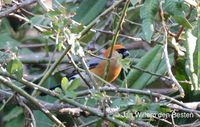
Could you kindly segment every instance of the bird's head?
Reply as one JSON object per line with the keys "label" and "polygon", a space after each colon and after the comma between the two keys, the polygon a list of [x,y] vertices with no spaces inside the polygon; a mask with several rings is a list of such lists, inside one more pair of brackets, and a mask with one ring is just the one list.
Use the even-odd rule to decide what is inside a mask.
{"label": "bird's head", "polygon": [[[120,44],[116,44],[115,46],[114,44],[113,51],[118,53],[122,55],[122,58],[125,58],[129,56],[129,52],[128,51],[125,47]],[[106,49],[106,51],[104,52],[104,56],[107,57],[108,57],[110,52],[111,48],[110,48]]]}

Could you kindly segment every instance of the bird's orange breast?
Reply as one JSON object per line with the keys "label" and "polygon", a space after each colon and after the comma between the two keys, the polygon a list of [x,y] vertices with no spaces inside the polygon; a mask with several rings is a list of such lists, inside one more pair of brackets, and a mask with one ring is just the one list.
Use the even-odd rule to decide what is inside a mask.
{"label": "bird's orange breast", "polygon": [[[108,73],[106,81],[108,82],[112,82],[113,81],[117,78],[121,71],[122,67],[117,60],[118,59],[111,59],[111,60]],[[99,77],[104,78],[104,74],[106,65],[107,64],[106,60],[103,60],[96,68],[89,70],[92,72],[99,76]]]}

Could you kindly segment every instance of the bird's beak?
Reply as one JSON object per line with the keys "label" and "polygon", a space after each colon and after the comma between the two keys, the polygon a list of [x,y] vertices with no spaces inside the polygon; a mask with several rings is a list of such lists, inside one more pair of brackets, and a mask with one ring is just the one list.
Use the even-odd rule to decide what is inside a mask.
{"label": "bird's beak", "polygon": [[123,52],[122,56],[123,54],[123,58],[125,58],[129,56],[129,52],[128,51],[124,51],[126,52]]}

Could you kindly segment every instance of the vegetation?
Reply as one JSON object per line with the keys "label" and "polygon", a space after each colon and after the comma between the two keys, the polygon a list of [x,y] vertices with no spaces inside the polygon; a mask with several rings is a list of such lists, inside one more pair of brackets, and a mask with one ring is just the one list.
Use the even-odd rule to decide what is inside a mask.
{"label": "vegetation", "polygon": [[[33,127],[56,126],[63,127],[78,126],[83,127],[90,126],[94,126],[98,127],[103,126],[113,127],[118,126],[128,127],[135,126],[147,127],[160,126],[179,126],[183,127],[190,126],[200,126],[200,113],[199,109],[200,87],[200,18],[200,4],[198,0],[85,0],[27,0],[21,1],[9,0],[5,0],[1,2],[0,19],[0,126],[5,127],[18,126]],[[97,76],[89,71],[86,62],[97,57],[102,53],[104,49],[111,47],[119,43],[123,45],[130,51],[130,56],[126,59],[118,59],[124,68],[115,82],[109,83],[102,78],[98,79],[102,82],[96,82]],[[82,85],[79,78],[69,82],[70,75],[75,71],[89,75],[91,88]],[[61,88],[58,87],[53,90],[48,89],[61,83]],[[108,71],[108,67],[105,71],[105,76]],[[40,96],[45,93],[47,96]]]}

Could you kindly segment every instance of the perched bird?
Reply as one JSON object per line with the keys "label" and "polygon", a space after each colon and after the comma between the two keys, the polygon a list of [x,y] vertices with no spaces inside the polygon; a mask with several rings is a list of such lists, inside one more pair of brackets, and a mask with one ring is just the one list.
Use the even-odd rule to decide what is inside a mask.
{"label": "perched bird", "polygon": [[[107,78],[105,80],[110,83],[114,81],[119,75],[122,69],[122,66],[120,62],[119,61],[120,58],[123,59],[129,56],[129,52],[128,51],[125,47],[120,44],[115,44],[113,48],[112,55],[110,58],[108,58],[110,53],[111,48],[106,49],[100,56],[93,59],[88,62],[87,63],[88,66],[90,71],[100,77],[103,78],[105,77],[105,70],[107,63],[107,59],[109,59],[110,60],[109,69],[107,76]],[[71,83],[74,79],[79,78],[80,78],[79,74],[74,75],[69,77],[68,78]],[[84,77],[87,82],[89,79],[89,78],[86,74],[82,74]],[[56,86],[52,88],[49,88],[52,90],[56,88],[61,86]],[[82,84],[85,82],[81,81],[81,85]]]}
{"label": "perched bird", "polygon": [[[121,63],[119,61],[120,56],[121,56],[123,60],[125,58],[130,55],[129,54],[129,53],[125,47],[119,44],[116,44],[113,48],[112,57],[111,55],[109,69],[107,76],[107,78],[105,80],[110,83],[116,79],[117,78],[121,71],[122,67]],[[89,67],[91,72],[95,73],[97,75],[102,78],[104,78],[105,70],[107,64],[107,60],[99,59],[101,58],[97,58],[93,60],[89,62],[88,61],[88,65]],[[100,57],[108,59],[111,48],[109,48],[104,51],[104,52]]]}
{"label": "perched bird", "polygon": [[[125,58],[130,55],[127,49],[123,46],[119,44],[116,44],[113,48],[112,54],[111,58],[107,58],[109,57],[109,55],[111,48],[106,49],[100,56],[93,59],[88,62],[87,63],[88,66],[90,71],[103,79],[103,78],[105,78],[107,78],[103,80],[105,80],[110,83],[116,79],[119,75],[122,69],[122,66],[120,62],[119,61],[120,58],[124,59]],[[107,63],[107,59],[108,59],[110,60],[109,69],[107,76],[108,77],[105,77],[105,70]],[[80,77],[77,73],[77,75],[72,76],[68,79],[71,81],[77,78],[81,78]],[[89,78],[85,73],[83,75],[87,82],[89,79]]]}

